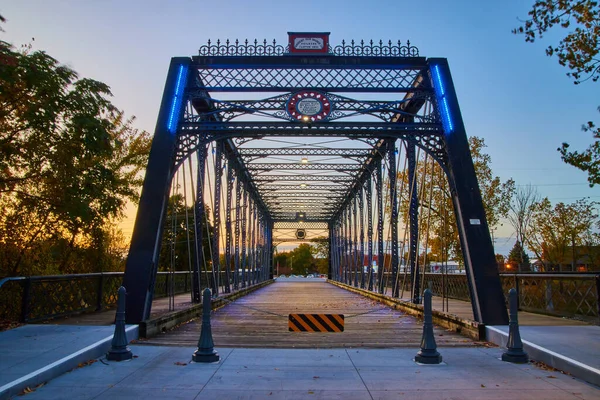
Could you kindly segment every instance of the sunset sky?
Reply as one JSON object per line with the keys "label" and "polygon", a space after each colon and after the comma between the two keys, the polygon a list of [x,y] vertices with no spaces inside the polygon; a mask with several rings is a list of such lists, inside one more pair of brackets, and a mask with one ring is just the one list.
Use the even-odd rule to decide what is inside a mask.
{"label": "sunset sky", "polygon": [[[565,75],[567,70],[545,54],[544,49],[561,37],[554,33],[533,44],[525,43],[523,37],[512,35],[511,30],[519,25],[519,18],[525,19],[533,1],[367,1],[239,1],[225,0],[210,2],[185,0],[161,1],[116,1],[20,0],[4,2],[0,7],[0,12],[6,19],[0,38],[16,46],[32,42],[34,49],[42,49],[83,76],[108,83],[114,95],[113,103],[129,115],[136,115],[136,128],[153,132],[170,58],[174,56],[193,56],[208,39],[267,39],[286,44],[288,31],[329,31],[332,46],[345,39],[408,40],[419,48],[422,56],[448,58],[468,135],[484,137],[491,158],[493,173],[503,180],[513,178],[518,185],[534,185],[539,193],[552,201],[570,203],[583,197],[600,200],[600,187],[588,188],[586,174],[562,162],[556,149],[566,140],[575,149],[584,149],[592,140],[591,135],[580,130],[587,120],[599,120],[600,84],[589,82],[577,86]],[[497,251],[506,254],[514,242],[509,227],[499,230]],[[131,227],[125,227],[125,234],[131,235]]]}

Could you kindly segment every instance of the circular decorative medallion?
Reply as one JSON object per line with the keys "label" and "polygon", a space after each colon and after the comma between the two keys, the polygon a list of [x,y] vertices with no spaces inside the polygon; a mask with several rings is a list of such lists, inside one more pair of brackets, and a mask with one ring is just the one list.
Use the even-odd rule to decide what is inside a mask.
{"label": "circular decorative medallion", "polygon": [[331,104],[328,98],[321,92],[309,90],[303,90],[292,95],[288,101],[286,106],[288,114],[292,119],[305,122],[316,122],[325,120],[331,111]]}

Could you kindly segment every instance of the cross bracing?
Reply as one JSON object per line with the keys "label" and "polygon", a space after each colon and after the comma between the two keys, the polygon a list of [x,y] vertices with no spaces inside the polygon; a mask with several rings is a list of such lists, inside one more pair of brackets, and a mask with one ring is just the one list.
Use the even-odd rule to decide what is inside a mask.
{"label": "cross bracing", "polygon": [[348,190],[345,186],[335,185],[327,185],[313,184],[309,185],[305,184],[291,185],[282,185],[266,184],[264,185],[259,185],[260,189],[266,196],[271,192],[276,192],[280,193],[284,191],[295,190],[302,190],[304,191],[309,190],[312,192],[322,191],[335,192],[344,192]]}
{"label": "cross bracing", "polygon": [[363,166],[354,164],[324,164],[316,163],[312,164],[278,163],[254,163],[246,165],[249,171],[262,171],[285,170],[309,170],[313,171],[316,170],[345,172],[351,172],[360,170]]}
{"label": "cross bracing", "polygon": [[[184,257],[194,273],[193,301],[198,301],[201,282],[208,282],[214,296],[268,280],[272,272],[276,228],[290,229],[327,232],[329,279],[401,298],[406,290],[413,302],[419,303],[421,290],[420,273],[426,266],[431,247],[429,233],[420,228],[434,226],[427,196],[434,193],[431,176],[434,172],[441,175],[456,216],[454,230],[459,233],[476,321],[500,324],[507,322],[499,281],[494,274],[495,258],[450,71],[446,59],[420,57],[413,46],[369,45],[333,47],[321,54],[290,54],[287,48],[274,44],[244,44],[207,46],[199,56],[174,58],[171,62],[132,241],[125,279],[130,300],[128,315],[131,322],[139,322],[148,316],[156,270],[168,258],[172,269]],[[170,224],[164,235],[177,239],[177,231],[189,238],[185,257],[176,255],[176,246],[161,247],[164,226]],[[181,215],[184,209],[189,226],[183,227],[173,215]]]}

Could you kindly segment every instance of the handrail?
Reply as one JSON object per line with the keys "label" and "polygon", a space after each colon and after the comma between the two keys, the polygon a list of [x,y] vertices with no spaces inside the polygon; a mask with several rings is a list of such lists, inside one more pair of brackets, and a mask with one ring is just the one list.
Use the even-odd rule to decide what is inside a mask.
{"label": "handrail", "polygon": [[[99,276],[120,276],[124,275],[124,272],[101,272],[97,273],[74,274],[52,275],[23,276],[13,277],[7,277],[0,280],[0,288],[5,283],[9,281],[19,281],[28,279],[32,281],[47,280],[73,279],[84,278]],[[172,272],[166,271],[161,271],[157,272],[158,275],[173,274],[178,275],[187,274],[191,273],[188,271],[176,271]]]}
{"label": "handrail", "polygon": [[508,276],[512,277],[514,276],[524,278],[565,278],[594,279],[598,274],[598,270],[593,272],[583,273],[530,273],[500,273],[499,276]]}
{"label": "handrail", "polygon": [[7,278],[0,279],[0,286],[1,288],[3,284],[10,281],[18,281],[28,279],[27,277],[5,277]]}

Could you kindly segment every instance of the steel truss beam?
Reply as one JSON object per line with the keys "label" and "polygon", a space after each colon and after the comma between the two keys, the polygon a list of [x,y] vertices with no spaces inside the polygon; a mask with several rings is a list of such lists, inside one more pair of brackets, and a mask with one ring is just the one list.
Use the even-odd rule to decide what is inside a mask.
{"label": "steel truss beam", "polygon": [[325,164],[317,163],[305,164],[297,163],[299,164],[291,163],[249,163],[246,168],[250,171],[271,171],[276,170],[280,171],[293,170],[308,170],[315,171],[313,170],[334,171],[344,173],[357,171],[361,169],[362,165],[352,164]]}
{"label": "steel truss beam", "polygon": [[337,185],[307,185],[303,186],[299,185],[263,185],[258,186],[260,190],[264,197],[270,197],[272,192],[287,191],[309,191],[314,194],[314,192],[321,192],[323,191],[332,192],[332,195],[339,194],[339,192],[346,192],[347,188],[343,186]]}
{"label": "steel truss beam", "polygon": [[[433,90],[427,89],[413,92],[402,100],[390,101],[373,101],[353,99],[332,94],[327,95],[328,99],[334,104],[334,111],[325,119],[328,121],[360,115],[373,117],[388,122],[398,122],[397,114],[408,116],[414,121],[425,122],[437,122],[435,114],[425,115],[416,114],[421,108],[407,107],[407,103],[413,102],[417,99],[421,99],[421,105],[426,101],[433,101]],[[241,116],[251,114],[263,117],[295,121],[284,110],[291,93],[261,100],[220,100],[212,98],[204,91],[199,95],[191,94],[192,101],[195,105],[200,100],[212,104],[212,108],[196,107],[198,115],[187,118],[190,123],[208,119],[212,116],[219,116],[222,121],[230,121]],[[407,112],[411,109],[412,113]]]}
{"label": "steel truss beam", "polygon": [[301,223],[297,222],[293,223],[287,222],[275,221],[274,226],[274,230],[285,229],[296,229],[300,228],[309,229],[328,229],[329,227],[327,223],[317,222],[305,222]]}
{"label": "steel truss beam", "polygon": [[344,149],[322,148],[258,148],[240,148],[238,151],[242,158],[246,159],[258,157],[283,156],[334,156],[346,158],[353,158],[362,159],[368,156],[372,153],[372,149]]}
{"label": "steel truss beam", "polygon": [[316,199],[282,199],[278,201],[270,201],[265,203],[274,208],[277,206],[288,207],[294,205],[302,205],[323,206],[327,208],[335,206],[339,204],[339,200],[335,201],[322,200]]}
{"label": "steel truss beam", "polygon": [[318,242],[318,240],[315,240],[319,237],[311,237],[313,238],[308,237],[303,239],[291,238],[285,238],[275,237],[274,236],[273,241],[275,245],[283,243],[296,242]]}
{"label": "steel truss beam", "polygon": [[310,198],[337,199],[336,200],[342,197],[339,193],[335,194],[327,193],[312,193],[312,187],[310,190],[306,190],[299,192],[277,192],[267,193],[262,196],[266,200],[278,199],[289,198],[299,198],[303,199]]}
{"label": "steel truss beam", "polygon": [[368,137],[397,137],[404,134],[415,135],[423,135],[428,134],[441,135],[443,132],[440,123],[402,123],[370,122],[322,122],[316,123],[259,121],[261,122],[195,122],[185,121],[180,128],[183,134],[212,135],[221,135],[229,133],[237,137],[242,136],[250,138],[262,138],[267,134],[271,136],[334,136],[363,138]]}
{"label": "steel truss beam", "polygon": [[265,182],[288,181],[297,181],[301,182],[310,181],[315,181],[319,182],[328,181],[338,183],[344,183],[346,184],[353,181],[353,178],[346,175],[305,175],[261,175],[254,178],[254,182]]}

